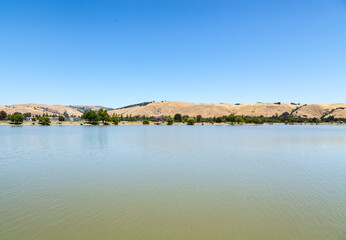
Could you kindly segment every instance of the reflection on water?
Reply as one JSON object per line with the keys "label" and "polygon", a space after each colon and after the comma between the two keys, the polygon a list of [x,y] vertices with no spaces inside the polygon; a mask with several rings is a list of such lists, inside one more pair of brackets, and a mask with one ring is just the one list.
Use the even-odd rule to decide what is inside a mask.
{"label": "reflection on water", "polygon": [[346,126],[340,126],[115,126],[90,127],[84,126],[55,126],[47,127],[32,126],[17,128],[0,126],[0,239],[151,239],[314,239],[346,239]]}

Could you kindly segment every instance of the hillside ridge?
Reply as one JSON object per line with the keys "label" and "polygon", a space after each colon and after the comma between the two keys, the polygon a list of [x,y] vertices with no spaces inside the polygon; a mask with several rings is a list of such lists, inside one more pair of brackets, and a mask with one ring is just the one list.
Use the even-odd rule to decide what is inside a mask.
{"label": "hillside ridge", "polygon": [[173,101],[164,101],[160,102],[147,102],[129,105],[124,107],[115,109],[101,106],[71,105],[63,105],[31,104],[17,104],[8,106],[0,105],[0,111],[2,110],[9,114],[16,112],[25,113],[29,112],[34,115],[57,115],[74,116],[78,117],[88,110],[92,110],[96,111],[101,108],[107,109],[110,115],[117,114],[117,115],[148,116],[172,116],[178,113],[185,115],[194,116],[201,115],[204,117],[217,117],[232,114],[246,116],[262,116],[267,117],[287,115],[304,118],[326,118],[330,116],[337,118],[346,118],[346,103],[326,104],[311,104],[279,103],[260,103],[238,104],[218,103],[220,104],[192,103]]}

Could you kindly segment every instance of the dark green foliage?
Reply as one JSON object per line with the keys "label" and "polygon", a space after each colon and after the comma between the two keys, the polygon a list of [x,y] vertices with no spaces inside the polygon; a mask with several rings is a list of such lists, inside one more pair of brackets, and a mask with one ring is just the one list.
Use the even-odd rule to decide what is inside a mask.
{"label": "dark green foliage", "polygon": [[144,121],[143,119],[143,124],[146,125],[150,124],[149,123],[149,122],[146,118]]}
{"label": "dark green foliage", "polygon": [[202,121],[202,116],[200,115],[199,114],[196,118],[196,122],[198,122],[198,123]]}
{"label": "dark green foliage", "polygon": [[7,113],[4,111],[0,111],[0,120],[6,120],[7,118]]}
{"label": "dark green foliage", "polygon": [[185,122],[186,122],[189,117],[188,115],[183,115],[182,117],[182,121]]}
{"label": "dark green foliage", "polygon": [[178,113],[174,115],[174,121],[177,122],[182,122],[182,115],[179,113]]}
{"label": "dark green foliage", "polygon": [[172,125],[174,121],[174,120],[170,115],[167,119],[167,125]]}
{"label": "dark green foliage", "polygon": [[65,117],[63,116],[59,116],[58,120],[61,121],[65,121]]}
{"label": "dark green foliage", "polygon": [[44,125],[50,125],[51,122],[48,116],[41,116],[43,117],[39,117],[39,118],[38,121],[39,119],[39,124]]}
{"label": "dark green foliage", "polygon": [[82,116],[80,117],[84,120],[91,124],[98,124],[98,123],[100,119],[98,114],[94,111],[91,110],[89,111],[84,112]]}
{"label": "dark green foliage", "polygon": [[217,122],[215,123],[221,123],[222,121],[222,117],[217,117],[215,121]]}
{"label": "dark green foliage", "polygon": [[235,115],[234,114],[230,114],[230,115],[226,117],[226,121],[229,122],[235,122]]}
{"label": "dark green foliage", "polygon": [[194,125],[195,123],[195,119],[191,117],[186,120],[188,126],[189,125]]}
{"label": "dark green foliage", "polygon": [[10,119],[12,123],[17,124],[22,124],[23,122],[23,116],[20,114],[14,114],[10,116]]}
{"label": "dark green foliage", "polygon": [[245,121],[243,117],[241,116],[236,116],[235,121],[236,122],[239,124],[240,123],[244,123]]}
{"label": "dark green foliage", "polygon": [[102,108],[98,110],[98,114],[99,118],[103,123],[108,122],[110,121],[110,117],[107,110],[103,110],[103,108]]}
{"label": "dark green foliage", "polygon": [[36,117],[34,117],[33,116],[32,121],[36,121]]}
{"label": "dark green foliage", "polygon": [[111,121],[116,125],[118,125],[120,121],[119,117],[117,115],[113,115],[111,118]]}

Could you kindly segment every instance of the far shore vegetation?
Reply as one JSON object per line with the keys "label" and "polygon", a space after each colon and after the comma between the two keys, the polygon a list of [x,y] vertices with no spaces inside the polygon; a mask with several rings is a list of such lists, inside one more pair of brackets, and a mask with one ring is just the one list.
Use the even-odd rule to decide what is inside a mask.
{"label": "far shore vegetation", "polygon": [[124,115],[109,115],[108,111],[102,108],[97,111],[91,110],[85,111],[81,117],[73,116],[69,116],[68,114],[60,115],[33,115],[30,113],[24,113],[16,112],[12,114],[8,114],[4,111],[0,111],[0,121],[8,121],[12,124],[17,125],[23,124],[24,121],[31,121],[33,126],[38,119],[38,124],[43,125],[50,125],[53,120],[60,124],[65,121],[80,121],[82,126],[83,124],[98,125],[116,125],[134,122],[141,123],[144,125],[154,124],[158,125],[162,124],[173,125],[176,123],[180,124],[193,125],[198,124],[203,125],[207,123],[212,124],[228,124],[232,125],[253,124],[273,124],[277,123],[292,124],[312,124],[331,123],[333,124],[346,123],[346,118],[336,118],[333,116],[318,118],[307,118],[295,117],[288,113],[285,113],[279,116],[266,117],[260,116],[258,117],[242,116],[231,114],[226,116],[214,117],[210,117],[206,118],[201,115],[193,116],[183,115],[178,113],[173,116],[162,116],[156,117]]}

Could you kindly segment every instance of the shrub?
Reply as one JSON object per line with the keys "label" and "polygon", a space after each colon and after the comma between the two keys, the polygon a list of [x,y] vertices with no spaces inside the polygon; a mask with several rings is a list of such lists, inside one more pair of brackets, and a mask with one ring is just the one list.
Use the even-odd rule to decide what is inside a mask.
{"label": "shrub", "polygon": [[33,116],[32,121],[36,121],[36,117],[34,117]]}
{"label": "shrub", "polygon": [[195,119],[191,117],[187,119],[187,125],[194,125],[195,123]]}
{"label": "shrub", "polygon": [[22,124],[23,122],[23,116],[20,114],[14,114],[10,116],[10,119],[12,123],[17,124]]}
{"label": "shrub", "polygon": [[39,124],[44,125],[50,125],[51,122],[49,118],[50,117],[44,116],[40,117],[39,117],[38,121],[39,119]]}
{"label": "shrub", "polygon": [[162,118],[160,117],[156,117],[155,120],[157,122],[161,122],[162,120]]}
{"label": "shrub", "polygon": [[174,119],[173,118],[169,116],[167,120],[167,125],[172,125],[174,121]]}
{"label": "shrub", "polygon": [[61,121],[65,121],[65,117],[63,116],[59,116],[58,120]]}
{"label": "shrub", "polygon": [[144,121],[143,119],[143,124],[146,125],[150,124],[149,123],[149,122],[146,118]]}

